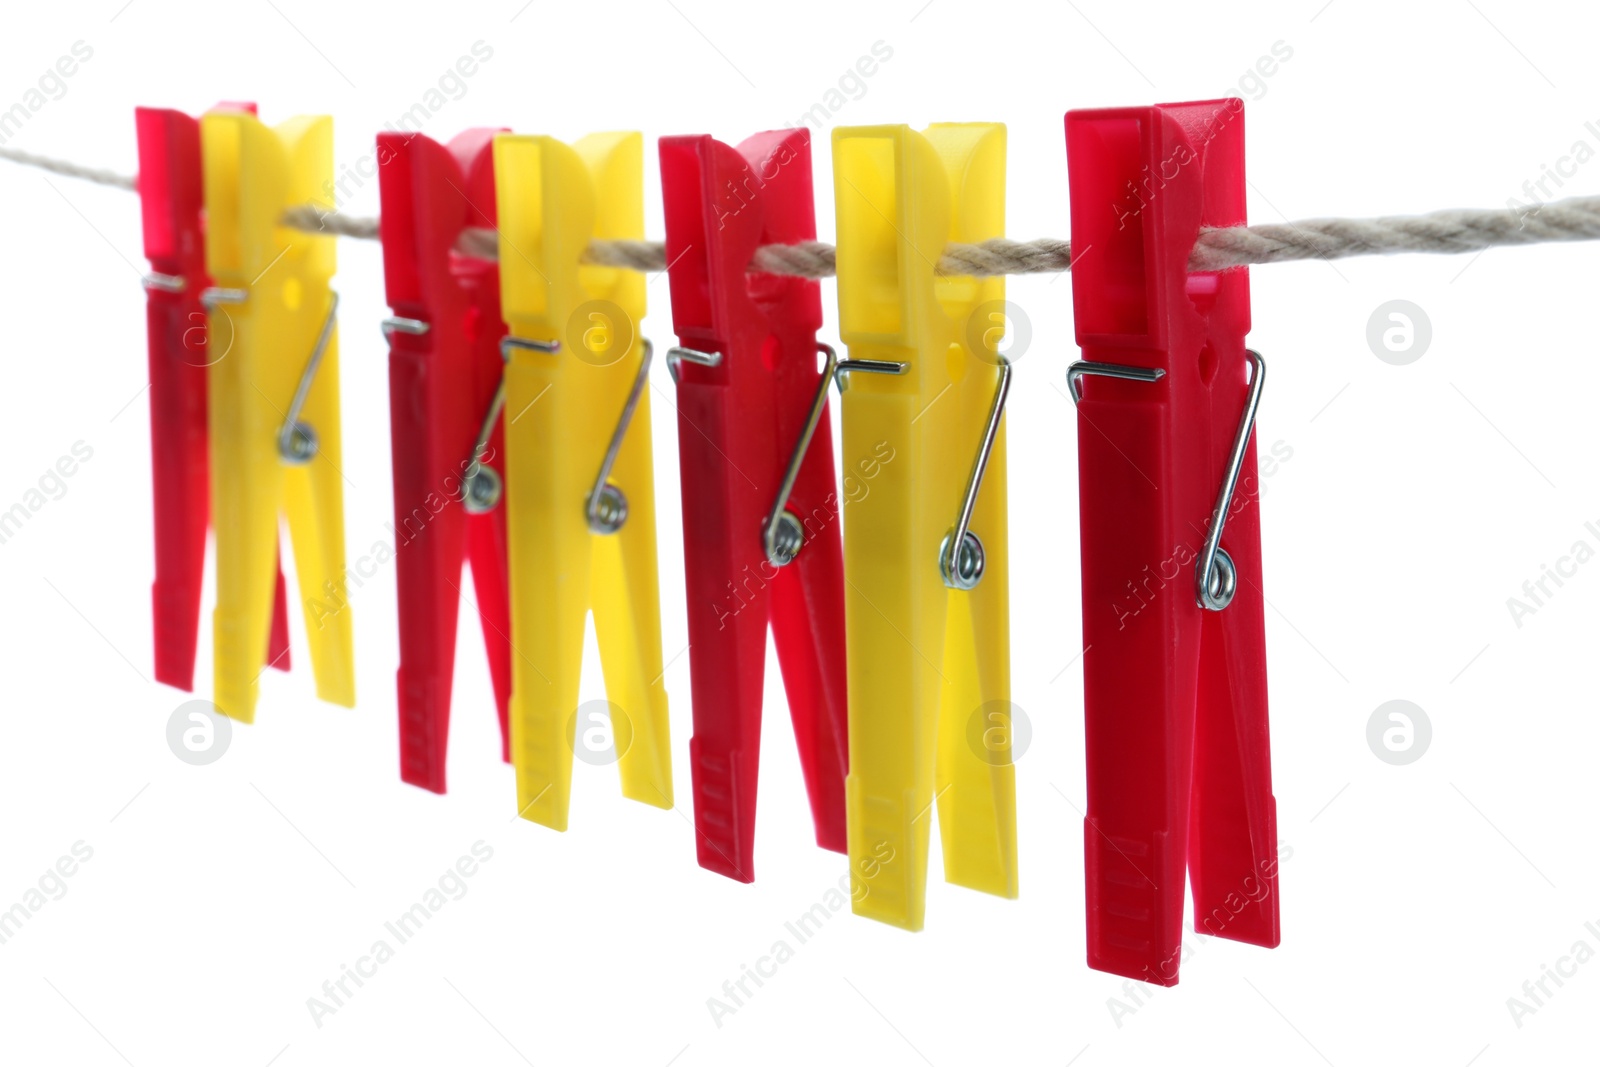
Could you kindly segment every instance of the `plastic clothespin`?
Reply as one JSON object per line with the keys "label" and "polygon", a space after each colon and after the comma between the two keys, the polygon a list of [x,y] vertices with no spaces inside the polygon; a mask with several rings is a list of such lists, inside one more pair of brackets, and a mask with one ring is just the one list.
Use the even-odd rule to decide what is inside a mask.
{"label": "plastic clothespin", "polygon": [[[638,332],[645,309],[645,280],[635,271],[584,264],[583,255],[593,239],[641,239],[643,231],[642,140],[638,133],[590,134],[571,147],[550,137],[501,134],[494,142],[503,315],[511,331],[506,339],[506,469],[513,647],[510,743],[517,775],[519,816],[558,830],[567,829],[573,755],[618,764],[624,796],[659,807],[673,807],[668,725],[658,599],[651,441],[647,379],[652,346]],[[578,704],[585,617],[592,609],[610,713]]]}
{"label": "plastic clothespin", "polygon": [[822,319],[818,282],[745,270],[759,245],[815,240],[809,132],[803,129],[759,134],[734,149],[708,136],[662,138],[660,153],[674,325],[681,344],[666,355],[677,389],[694,731],[691,752],[699,865],[745,883],[754,880],[753,851],[766,638],[769,618],[783,673],[819,846],[846,851],[844,779],[848,769],[842,549],[826,400],[837,358],[815,338]]}
{"label": "plastic clothespin", "polygon": [[328,285],[335,266],[334,235],[305,233],[282,224],[286,209],[310,203],[331,209],[332,127],[329,117],[300,117],[270,129],[249,113],[219,110],[201,118],[206,263],[214,284],[200,295],[208,313],[208,384],[211,493],[216,542],[217,604],[214,617],[215,703],[221,712],[246,723],[254,719],[261,655],[269,634],[279,511],[286,512],[318,696],[335,704],[354,705],[351,617],[346,593],[335,298]]}
{"label": "plastic clothespin", "polygon": [[390,345],[390,394],[396,536],[404,547],[396,556],[400,637],[399,700],[401,774],[404,781],[442,794],[446,787],[446,756],[463,559],[470,560],[501,729],[503,758],[510,759],[506,720],[511,683],[503,442],[500,415],[504,400],[499,270],[495,261],[466,257],[453,248],[466,227],[494,228],[496,208],[492,144],[497,129],[473,129],[456,136],[447,147],[421,134],[388,132],[377,135],[382,239],[387,296],[394,314],[382,323]]}
{"label": "plastic clothespin", "polygon": [[[143,245],[152,270],[145,275],[152,452],[152,483],[156,577],[152,590],[155,679],[189,692],[193,687],[209,505],[206,383],[208,359],[206,316],[199,297],[210,284],[204,261],[200,128],[198,119],[172,109],[136,108]],[[267,658],[267,666],[289,669],[285,582],[279,569]],[[217,108],[255,113],[254,103],[224,103]]]}
{"label": "plastic clothespin", "polygon": [[1271,789],[1256,450],[1250,435],[1266,371],[1260,357],[1244,347],[1250,320],[1248,269],[1190,273],[1188,262],[1200,229],[1246,223],[1243,102],[1236,99],[1067,113],[1065,124],[1070,177],[1074,313],[1083,359],[1067,372],[1078,415],[1088,803],[1084,830],[1089,965],[1097,969],[1166,986],[1178,982],[1186,866],[1200,932],[1270,947],[1279,943],[1275,804]]}
{"label": "plastic clothespin", "polygon": [[1004,279],[936,276],[935,267],[947,242],[974,242],[1003,235],[1005,131],[999,124],[936,124],[921,134],[903,126],[843,128],[833,131],[841,331],[850,357],[839,365],[844,466],[863,492],[847,492],[844,533],[849,671],[849,844],[855,913],[914,930],[923,925],[930,826],[936,800],[947,881],[1007,897],[1017,895],[1015,785],[1010,746],[1008,575],[1003,408],[1010,376],[989,317],[1004,295]]}

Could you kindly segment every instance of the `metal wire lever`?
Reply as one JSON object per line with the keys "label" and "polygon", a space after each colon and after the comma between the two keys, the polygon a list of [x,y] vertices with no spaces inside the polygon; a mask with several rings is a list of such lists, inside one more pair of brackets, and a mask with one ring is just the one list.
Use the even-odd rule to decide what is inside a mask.
{"label": "metal wire lever", "polygon": [[1254,363],[1250,392],[1233,442],[1228,465],[1218,495],[1205,545],[1196,568],[1196,595],[1198,605],[1205,610],[1221,611],[1229,605],[1236,592],[1237,573],[1231,557],[1220,547],[1224,526],[1252,431],[1264,383],[1266,363],[1258,352],[1247,348],[1246,353]]}
{"label": "metal wire lever", "polygon": [[849,376],[851,372],[897,375],[905,374],[909,368],[909,363],[895,361],[846,359],[836,363],[833,377],[841,394],[848,386]]}
{"label": "metal wire lever", "polygon": [[239,304],[245,302],[248,298],[248,290],[216,287],[208,287],[201,292],[200,301],[205,310],[210,311],[223,304]]}
{"label": "metal wire lever", "polygon": [[155,271],[150,271],[142,276],[142,286],[148,290],[155,290],[170,293],[182,293],[186,287],[186,279],[180,275],[170,275]]}
{"label": "metal wire lever", "polygon": [[622,489],[607,482],[625,435],[637,407],[645,385],[653,355],[653,346],[648,338],[640,338],[643,349],[640,367],[611,439],[593,488],[586,502],[586,517],[590,530],[598,534],[614,534],[621,529],[628,516],[627,501]]}
{"label": "metal wire lever", "polygon": [[[495,425],[503,410],[506,394],[506,383],[503,371],[483,420],[465,470],[462,497],[463,508],[470,514],[486,513],[495,507],[503,494],[503,480],[496,470],[482,463]],[[502,361],[508,360],[511,348],[521,348],[550,353],[559,351],[560,341],[541,342],[507,336],[501,340]]]}
{"label": "metal wire lever", "polygon": [[939,559],[940,572],[946,587],[969,592],[978,585],[984,573],[985,555],[981,540],[969,528],[987,465],[991,456],[1008,395],[1012,371],[1011,363],[1006,357],[997,353],[1000,372],[983,437],[969,476],[960,512],[954,527],[941,544]]}
{"label": "metal wire lever", "polygon": [[560,340],[552,340],[548,341],[524,338],[511,335],[507,335],[501,339],[500,346],[503,361],[509,361],[511,350],[519,349],[539,352],[547,354],[554,354],[559,352],[561,348]]}
{"label": "metal wire lever", "polygon": [[[503,410],[505,395],[505,384],[503,374],[482,423],[463,475],[461,499],[464,509],[473,515],[491,511],[503,494],[503,481],[495,470],[483,465],[482,460],[495,424]],[[430,331],[431,325],[423,320],[400,316],[389,316],[382,320],[381,329],[385,338],[392,339],[395,334],[422,336]],[[501,350],[503,359],[508,358],[508,344],[502,340]],[[528,346],[545,350],[539,342]],[[552,346],[559,347],[558,343],[550,342]]]}
{"label": "metal wire lever", "polygon": [[804,544],[803,526],[798,518],[786,508],[805,457],[826,405],[827,392],[840,364],[834,349],[825,343],[816,342],[817,351],[826,355],[826,365],[813,398],[805,426],[789,459],[776,499],[763,525],[763,549],[768,560],[777,567],[783,567],[794,560]]}
{"label": "metal wire lever", "polygon": [[[622,528],[628,515],[627,498],[621,489],[609,483],[609,477],[645,386],[653,354],[653,344],[646,338],[640,338],[643,349],[640,367],[611,438],[594,485],[586,500],[585,517],[591,531],[598,534],[614,534]],[[498,500],[499,478],[477,460],[504,402],[505,385],[503,379],[480,433],[474,452],[475,478],[487,481],[491,476],[495,484],[495,499]],[[560,351],[560,341],[541,341],[507,335],[501,342],[502,355],[508,359],[511,349],[521,349],[553,354]],[[468,497],[476,491],[469,485]]]}
{"label": "metal wire lever", "polygon": [[[1198,606],[1205,610],[1220,611],[1228,607],[1236,592],[1238,574],[1231,558],[1219,545],[1258,408],[1265,377],[1265,361],[1256,350],[1246,349],[1253,364],[1251,388],[1233,443],[1228,464],[1218,495],[1206,541],[1196,567],[1196,597]],[[1158,381],[1166,372],[1161,369],[1081,361],[1069,366],[1067,377],[1074,403],[1081,400],[1080,378],[1091,375],[1148,382]]]}
{"label": "metal wire lever", "polygon": [[676,385],[680,380],[680,368],[682,363],[688,362],[707,367],[718,367],[722,360],[722,352],[707,352],[676,345],[667,351],[666,360],[669,373]]}
{"label": "metal wire lever", "polygon": [[399,316],[389,316],[381,321],[381,329],[385,338],[390,338],[396,333],[402,333],[410,335],[423,335],[429,332],[431,324],[422,320]]}
{"label": "metal wire lever", "polygon": [[[503,373],[483,419],[465,471],[462,492],[462,505],[469,514],[485,514],[497,505],[503,493],[503,480],[496,470],[482,463],[495,424],[503,411],[506,394],[506,381]],[[559,352],[561,342],[527,339],[509,335],[501,338],[500,349],[503,361],[508,361],[513,348],[552,354]],[[407,332],[426,332],[427,325],[422,323],[423,330],[414,331],[405,324],[416,320],[385,320],[385,332],[392,328]]]}
{"label": "metal wire lever", "polygon": [[318,451],[319,443],[314,427],[300,421],[299,417],[308,398],[310,389],[331,340],[339,299],[337,292],[330,292],[330,306],[314,348],[300,378],[277,439],[279,453],[284,462],[293,465],[308,464]]}
{"label": "metal wire lever", "polygon": [[1086,376],[1098,376],[1146,382],[1156,382],[1165,375],[1165,369],[1137,367],[1089,361],[1079,361],[1070,365],[1067,371],[1067,380],[1074,404],[1082,400],[1081,379]]}
{"label": "metal wire lever", "polygon": [[[339,299],[337,292],[330,292],[330,305],[313,350],[303,371],[277,438],[278,451],[283,462],[295,466],[308,464],[318,451],[318,438],[313,427],[299,419],[315,377],[331,340]],[[248,290],[210,287],[201,292],[200,303],[209,312],[220,305],[245,303],[249,296]]]}
{"label": "metal wire lever", "polygon": [[503,409],[506,393],[505,379],[502,375],[479,430],[464,476],[462,503],[465,510],[472,515],[486,513],[495,507],[503,493],[503,481],[498,472],[483,463],[489,440]]}

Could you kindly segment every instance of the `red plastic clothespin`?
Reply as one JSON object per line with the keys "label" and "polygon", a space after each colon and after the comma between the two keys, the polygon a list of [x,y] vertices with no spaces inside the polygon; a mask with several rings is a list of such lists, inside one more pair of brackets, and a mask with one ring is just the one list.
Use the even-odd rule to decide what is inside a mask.
{"label": "red plastic clothespin", "polygon": [[496,262],[457,253],[455,244],[466,227],[495,228],[496,203],[492,143],[498,129],[473,129],[456,136],[447,147],[421,134],[386,132],[378,135],[382,241],[387,297],[394,314],[382,324],[390,345],[390,386],[400,653],[398,680],[402,780],[439,793],[445,792],[447,746],[462,562],[470,561],[487,650],[502,739],[502,758],[508,760],[507,714],[510,691],[510,628],[501,410],[504,402],[499,270]]}
{"label": "red plastic clothespin", "polygon": [[810,148],[807,130],[760,133],[734,149],[708,136],[668,137],[659,141],[674,326],[681,344],[667,356],[677,387],[694,729],[691,754],[699,865],[745,883],[754,880],[753,847],[767,625],[771,623],[793,721],[819,846],[846,851],[845,779],[848,760],[842,554],[826,401],[836,356],[815,338],[821,323],[820,287],[815,280],[746,271],[758,246],[815,239]]}
{"label": "red plastic clothespin", "polygon": [[[172,109],[136,108],[136,118],[144,250],[152,270],[143,278],[146,292],[156,576],[152,591],[156,680],[187,691],[193,688],[209,506],[206,366],[225,353],[213,354],[208,344],[207,316],[199,297],[208,286],[202,223],[203,192],[198,119]],[[289,669],[285,582],[280,566],[266,663],[283,670]],[[217,109],[256,112],[254,103],[222,103]]]}
{"label": "red plastic clothespin", "polygon": [[1247,268],[1192,273],[1188,264],[1200,229],[1245,224],[1244,120],[1240,99],[1067,113],[1066,119],[1074,260],[1072,275],[1077,338],[1085,359],[1069,368],[1068,383],[1078,408],[1088,807],[1085,828],[1089,965],[1163,986],[1178,982],[1186,864],[1193,891],[1196,931],[1273,948],[1279,940],[1276,818],[1271,786],[1256,451],[1250,435],[1266,370],[1260,356],[1244,347],[1250,316]]}

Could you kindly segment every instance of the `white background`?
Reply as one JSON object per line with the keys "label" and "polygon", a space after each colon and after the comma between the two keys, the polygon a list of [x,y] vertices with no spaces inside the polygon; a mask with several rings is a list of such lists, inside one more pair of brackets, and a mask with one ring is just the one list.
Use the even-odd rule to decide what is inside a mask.
{"label": "white background", "polygon": [[[1135,988],[1084,967],[1081,820],[1083,761],[1074,420],[1061,377],[1074,352],[1068,279],[1013,278],[1007,292],[1032,321],[1010,413],[1015,697],[1034,729],[1017,771],[1022,898],[1010,903],[944,885],[934,849],[926,932],[913,935],[841,913],[719,1028],[706,1007],[846,873],[843,858],[814,848],[781,688],[770,675],[756,885],[738,885],[695,866],[687,756],[690,725],[675,433],[664,366],[653,373],[665,638],[679,812],[624,802],[611,769],[577,763],[570,833],[515,821],[512,771],[500,763],[481,640],[467,614],[461,629],[448,797],[401,785],[396,768],[394,571],[388,567],[355,596],[359,707],[348,711],[315,701],[296,613],[294,673],[265,677],[256,726],[238,729],[219,763],[191,768],[167,750],[165,724],[186,695],[150,682],[150,490],[139,214],[131,194],[3,166],[0,258],[7,311],[0,511],[17,502],[80,439],[94,455],[0,552],[5,730],[0,755],[0,909],[17,902],[79,840],[94,854],[0,951],[0,1060],[86,1064],[547,1063],[1130,1063],[1179,1058],[1292,1064],[1569,1062],[1592,1055],[1600,963],[1586,963],[1518,1026],[1506,1002],[1581,941],[1600,951],[1600,863],[1593,848],[1598,564],[1586,565],[1518,627],[1505,603],[1600,521],[1593,481],[1595,247],[1580,245],[1254,268],[1254,343],[1273,363],[1257,433],[1293,451],[1262,484],[1274,768],[1282,842],[1282,946],[1274,952],[1194,935],[1178,988]],[[81,39],[94,54],[10,144],[131,172],[136,104],[202,109],[218,99],[256,99],[271,123],[304,111],[335,115],[338,157],[353,161],[480,39],[494,55],[425,129],[441,141],[474,124],[574,137],[617,127],[646,133],[648,233],[662,235],[653,138],[708,131],[727,141],[799,120],[880,39],[894,52],[833,124],[994,119],[1009,124],[1009,234],[1068,236],[1062,114],[1068,108],[1245,95],[1252,221],[1501,206],[1581,141],[1600,150],[1597,16],[1499,0],[1417,4],[1347,0],[1238,4],[831,3],[476,4],[100,1],[12,8],[0,43],[0,110]],[[382,283],[376,244],[339,244],[348,544],[356,553],[383,534],[391,508]],[[306,1005],[480,839],[494,855],[416,938],[318,1028]],[[1413,300],[1432,321],[1432,346],[1407,367],[1380,362],[1366,342],[1368,316],[1390,299]],[[1367,719],[1388,699],[1416,701],[1434,727],[1423,758],[1393,767],[1368,750]],[[833,237],[828,140],[815,143],[820,235]],[[646,333],[670,341],[666,285],[655,279]],[[1600,192],[1600,162],[1585,162],[1558,195]],[[1269,78],[1240,80],[1280,40],[1294,52]],[[376,212],[375,180],[344,207]],[[210,688],[208,622],[196,690]],[[583,697],[604,695],[592,654]]]}

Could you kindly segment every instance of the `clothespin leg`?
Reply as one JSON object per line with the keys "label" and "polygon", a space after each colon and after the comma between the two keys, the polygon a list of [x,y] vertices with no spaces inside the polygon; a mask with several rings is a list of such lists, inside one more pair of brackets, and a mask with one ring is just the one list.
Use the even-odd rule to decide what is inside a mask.
{"label": "clothespin leg", "polygon": [[[318,698],[345,707],[354,707],[353,633],[345,563],[342,452],[339,431],[339,372],[337,326],[312,385],[301,418],[317,431],[318,448],[308,464],[284,469],[285,512],[295,555],[299,587]],[[314,325],[320,331],[322,308]]]}
{"label": "clothespin leg", "polygon": [[598,456],[594,417],[570,410],[569,389],[562,389],[555,355],[513,351],[506,367],[507,453],[511,491],[506,494],[511,586],[520,593],[512,601],[512,688],[509,718],[511,752],[517,780],[517,815],[561,832],[567,829],[584,629],[590,594],[588,583],[568,578],[588,572],[591,536],[584,519],[583,502],[591,487],[567,452],[569,448]]}
{"label": "clothespin leg", "polygon": [[[685,537],[716,538],[718,551],[685,551],[690,673],[694,698],[690,759],[698,864],[706,869],[744,883],[754,881],[754,817],[758,776],[769,598],[774,598],[784,575],[767,582],[757,533],[741,546],[726,544],[728,532],[745,527],[756,531],[762,502],[759,487],[744,494],[726,477],[703,477],[685,508],[693,522],[686,525]],[[723,450],[739,426],[730,420],[721,390],[679,386],[678,402],[681,471],[723,471],[729,460]]]}
{"label": "clothespin leg", "polygon": [[157,681],[185,690],[192,690],[200,609],[209,501],[206,425],[206,373],[202,365],[186,365],[172,354],[184,351],[181,334],[173,338],[172,311],[152,301],[147,315],[151,366],[152,475],[156,572],[152,593],[155,675]]}
{"label": "clothespin leg", "polygon": [[[613,469],[612,482],[625,489],[629,516],[619,533],[594,538],[591,575],[594,622],[609,703],[623,710],[628,724],[612,722],[624,797],[669,810],[674,807],[659,605],[649,391],[640,398]],[[635,352],[604,370],[632,382],[645,353],[637,344]],[[624,729],[631,733],[624,746]]]}
{"label": "clothespin leg", "polygon": [[[1097,628],[1115,633],[1121,658],[1110,659],[1088,652],[1083,659],[1086,708],[1115,708],[1117,713],[1085,716],[1088,775],[1084,838],[1089,962],[1094,968],[1165,985],[1176,983],[1181,945],[1188,820],[1175,817],[1191,794],[1192,748],[1200,651],[1200,621],[1167,629],[1156,611],[1163,598],[1191,596],[1184,571],[1165,588],[1149,575],[1150,562],[1174,558],[1155,522],[1084,523],[1080,550],[1095,565],[1084,569],[1085,633]],[[1120,398],[1099,399],[1091,388],[1079,402],[1080,507],[1144,517],[1159,514],[1169,471],[1162,413],[1149,405],[1131,404]],[[1123,663],[1170,663],[1189,669],[1133,671],[1120,668]]]}
{"label": "clothespin leg", "polygon": [[223,387],[222,378],[238,372],[237,362],[221,361],[211,368],[210,404],[212,457],[211,496],[215,529],[216,603],[213,618],[214,642],[214,702],[221,713],[245,723],[253,722],[259,678],[269,644],[277,568],[278,516],[276,501],[283,474],[276,455],[251,446],[251,435],[274,423],[272,406],[259,392]]}
{"label": "clothespin leg", "polygon": [[941,700],[936,787],[946,881],[1011,899],[1018,895],[1014,768],[1011,751],[1013,708],[1010,701],[1009,627],[1005,427],[1002,421],[974,512],[973,529],[981,531],[987,557],[982,580],[973,590],[948,592],[945,665],[950,684],[944,687]]}
{"label": "clothespin leg", "polygon": [[[467,549],[487,655],[502,741],[502,759],[509,763],[511,759],[508,712],[511,691],[512,659],[506,508],[503,502],[486,514],[467,516]],[[502,428],[497,425],[490,440],[489,454],[495,458],[484,461],[504,479],[504,445]]]}
{"label": "clothespin leg", "polygon": [[[823,411],[791,497],[791,508],[800,519],[806,540],[798,558],[780,571],[771,585],[771,624],[814,822],[818,846],[838,852],[848,851],[844,780],[848,769],[847,680],[845,634],[836,626],[816,624],[838,610],[840,590],[845,588],[840,526],[845,502],[836,493],[828,413]],[[785,426],[780,441],[796,437],[799,429]]]}
{"label": "clothespin leg", "polygon": [[866,497],[854,505],[845,528],[846,554],[856,565],[848,577],[845,596],[847,627],[852,647],[873,649],[872,663],[853,656],[849,663],[849,776],[847,780],[848,841],[855,913],[912,930],[923,928],[929,833],[934,819],[934,746],[944,650],[945,591],[935,561],[945,516],[922,515],[914,524],[904,518],[914,513],[928,444],[914,425],[916,395],[872,390],[865,383],[844,392],[843,446],[847,467],[853,458],[891,454],[893,461],[883,464]]}
{"label": "clothespin leg", "polygon": [[287,615],[287,597],[286,580],[282,567],[281,544],[275,557],[276,574],[271,624],[269,628],[269,640],[266,665],[270,668],[288,672],[290,668],[290,648]]}
{"label": "clothespin leg", "polygon": [[1261,568],[1259,498],[1254,440],[1245,455],[1236,503],[1243,504],[1227,518],[1223,542],[1238,571],[1236,595],[1224,612],[1206,612],[1202,626],[1189,849],[1189,868],[1196,931],[1268,947],[1279,945],[1279,922],[1276,814],[1271,782],[1266,671],[1258,640],[1250,643],[1240,635],[1264,634],[1264,603]]}
{"label": "clothespin leg", "polygon": [[410,455],[433,456],[463,454],[470,443],[444,439],[436,407],[427,404],[419,413],[412,408],[415,397],[434,397],[439,385],[429,381],[431,364],[407,356],[390,355],[391,413],[396,441],[418,446],[415,453],[394,456],[395,502],[395,536],[400,542],[395,560],[398,593],[406,620],[426,620],[427,625],[403,625],[399,628],[400,656],[397,678],[401,780],[439,794],[445,791],[451,696],[459,608],[464,515],[459,501],[451,500],[438,507],[439,499],[449,487],[441,482],[433,465],[409,462]]}

